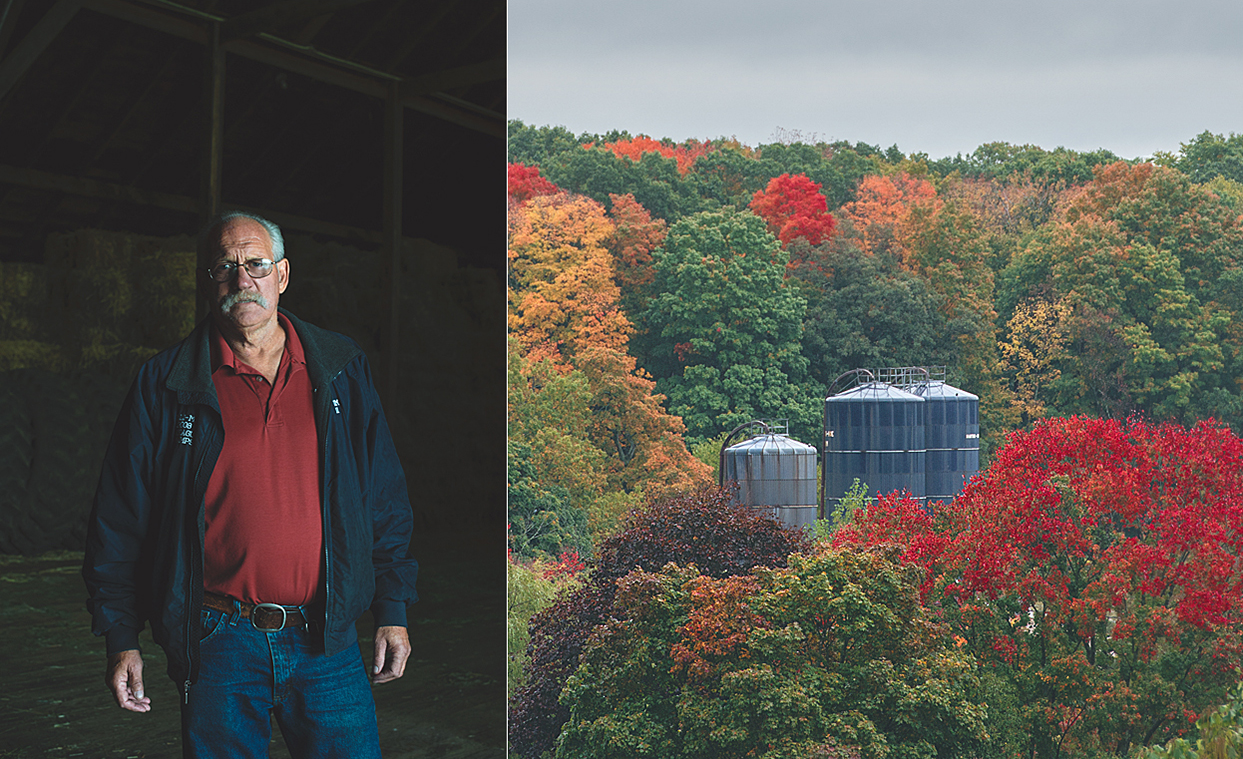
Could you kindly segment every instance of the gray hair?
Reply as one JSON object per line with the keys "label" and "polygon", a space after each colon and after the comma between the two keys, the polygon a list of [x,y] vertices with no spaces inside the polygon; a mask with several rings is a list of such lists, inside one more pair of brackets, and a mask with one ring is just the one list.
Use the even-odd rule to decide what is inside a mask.
{"label": "gray hair", "polygon": [[243,211],[229,211],[218,215],[201,231],[198,237],[196,246],[199,258],[203,260],[214,251],[214,246],[218,240],[214,239],[214,234],[225,224],[234,219],[243,218],[251,220],[261,225],[267,233],[271,244],[271,253],[274,261],[281,261],[285,256],[285,251],[283,237],[279,227],[274,223],[258,215]]}

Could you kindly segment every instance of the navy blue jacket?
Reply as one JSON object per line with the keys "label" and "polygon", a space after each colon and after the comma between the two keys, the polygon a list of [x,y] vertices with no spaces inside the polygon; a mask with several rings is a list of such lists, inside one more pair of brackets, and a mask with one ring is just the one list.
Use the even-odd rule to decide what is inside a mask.
{"label": "navy blue jacket", "polygon": [[[204,496],[225,436],[211,372],[210,323],[206,319],[180,343],[144,363],[121,410],[104,461],[90,521],[83,571],[95,635],[107,635],[108,653],[138,648],[138,632],[149,622],[155,641],[166,651],[169,675],[187,690],[197,675],[203,584]],[[406,483],[363,352],[354,342],[341,335],[312,326],[282,311],[291,321],[303,345],[311,384],[322,467],[322,508],[326,574],[324,645],[330,655],[357,643],[354,622],[370,607],[377,626],[406,624],[406,606],[416,600],[417,563],[409,556],[412,518]]]}

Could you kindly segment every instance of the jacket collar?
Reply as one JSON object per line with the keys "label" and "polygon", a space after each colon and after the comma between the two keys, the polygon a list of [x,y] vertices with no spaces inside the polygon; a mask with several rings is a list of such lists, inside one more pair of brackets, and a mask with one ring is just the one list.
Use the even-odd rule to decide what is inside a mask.
{"label": "jacket collar", "polygon": [[[206,403],[218,408],[214,385],[211,377],[210,320],[209,316],[199,322],[193,331],[182,342],[170,370],[166,385],[171,390],[177,392],[182,403]],[[317,327],[301,320],[281,308],[280,313],[290,320],[303,345],[309,376],[313,386],[317,388],[327,384],[351,361],[361,354],[361,349],[352,341],[339,334]]]}

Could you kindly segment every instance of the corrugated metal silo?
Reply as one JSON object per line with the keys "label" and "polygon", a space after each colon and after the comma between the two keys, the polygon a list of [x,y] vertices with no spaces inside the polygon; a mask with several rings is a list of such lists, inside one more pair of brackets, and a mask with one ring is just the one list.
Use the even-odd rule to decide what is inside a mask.
{"label": "corrugated metal silo", "polygon": [[966,482],[979,470],[979,396],[936,380],[917,384],[912,389],[913,393],[925,399],[926,441],[926,495],[929,503],[951,500],[960,494]]}
{"label": "corrugated metal silo", "polygon": [[828,397],[825,402],[824,514],[829,515],[856,478],[867,485],[870,497],[901,490],[922,502],[925,496],[925,430],[924,399],[883,382],[872,381]]}
{"label": "corrugated metal silo", "polygon": [[738,482],[738,487],[735,496],[737,502],[766,510],[787,525],[798,527],[814,523],[818,512],[816,488],[817,450],[813,447],[779,434],[764,434],[724,449],[724,479]]}

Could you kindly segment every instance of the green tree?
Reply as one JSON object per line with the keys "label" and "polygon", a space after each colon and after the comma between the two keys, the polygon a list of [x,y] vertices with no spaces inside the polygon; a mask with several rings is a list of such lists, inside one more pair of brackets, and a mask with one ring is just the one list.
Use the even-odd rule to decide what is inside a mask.
{"label": "green tree", "polygon": [[592,391],[587,377],[577,370],[562,374],[548,361],[530,363],[511,345],[509,359],[509,499],[510,547],[523,558],[545,555],[554,557],[571,548],[590,556],[591,544],[587,521],[593,505],[603,494],[609,475],[608,455],[593,444],[586,433],[591,423]]}
{"label": "green tree", "polygon": [[847,237],[839,237],[822,246],[820,256],[824,266],[800,271],[800,292],[809,301],[804,325],[803,352],[810,358],[810,375],[825,386],[844,371],[865,366],[918,366],[930,364],[956,365],[960,356],[960,338],[967,327],[950,321],[942,310],[945,299],[923,278],[901,268],[889,253],[870,256],[859,250],[859,246]]}
{"label": "green tree", "polygon": [[672,223],[684,215],[699,210],[702,204],[692,184],[684,180],[678,169],[677,160],[654,153],[645,153],[637,162],[628,157],[620,157],[604,147],[581,147],[557,154],[541,165],[541,170],[549,180],[571,192],[592,198],[607,208],[611,207],[610,195],[629,194],[655,217]]}
{"label": "green tree", "polygon": [[557,757],[788,758],[815,756],[918,757],[977,755],[987,745],[986,711],[973,657],[957,652],[944,628],[932,622],[917,599],[918,572],[880,551],[847,552],[827,548],[808,556],[791,555],[788,568],[757,568],[751,576],[712,578],[672,565],[657,573],[637,571],[619,580],[614,616],[594,634],[561,698],[571,712],[558,744]]}
{"label": "green tree", "polygon": [[1117,162],[1119,158],[1110,151],[1102,149],[1090,152],[1080,152],[1061,147],[1049,150],[1033,145],[1013,145],[1002,141],[982,145],[966,157],[960,156],[930,162],[930,168],[942,177],[954,172],[964,177],[989,178],[1004,178],[1016,174],[1026,174],[1040,181],[1061,181],[1071,184],[1082,184],[1092,180],[1095,167]]}
{"label": "green tree", "polygon": [[735,503],[728,489],[707,488],[689,494],[653,501],[629,514],[622,532],[603,541],[585,584],[559,597],[551,607],[532,618],[528,682],[514,694],[509,719],[511,749],[525,758],[540,757],[552,749],[569,713],[558,701],[567,679],[577,668],[582,648],[597,625],[615,615],[613,602],[619,579],[633,570],[657,571],[671,561],[694,563],[706,575],[718,578],[746,574],[755,566],[783,567],[789,554],[807,549],[810,543],[801,531],[793,530],[753,508]]}
{"label": "green tree", "polygon": [[756,159],[754,154],[736,143],[717,141],[715,150],[698,159],[687,178],[700,198],[721,206],[746,207],[754,193],[763,189],[774,174],[770,173],[777,167]]}
{"label": "green tree", "polygon": [[1197,720],[1196,727],[1200,736],[1194,743],[1184,738],[1173,739],[1163,746],[1150,747],[1140,754],[1140,759],[1236,759],[1243,754],[1243,683],[1239,683],[1231,693],[1229,701]]}
{"label": "green tree", "polygon": [[1092,183],[1064,198],[1056,220],[1038,230],[1003,272],[998,302],[1004,320],[1011,321],[1022,300],[1046,300],[1070,311],[1059,324],[1068,342],[1064,357],[1049,364],[1059,378],[1046,386],[1046,397],[1036,399],[1056,414],[1087,413],[1123,418],[1135,411],[1187,423],[1210,415],[1239,426],[1241,347],[1239,283],[1243,258],[1243,233],[1237,218],[1218,198],[1173,170],[1146,164],[1135,166],[1119,163],[1101,169]]}
{"label": "green tree", "polygon": [[641,321],[645,328],[645,365],[657,379],[657,390],[667,396],[670,413],[683,417],[692,438],[711,437],[757,417],[789,418],[792,425],[815,441],[820,392],[799,386],[806,380],[807,362],[800,349],[801,329],[806,303],[783,279],[788,256],[760,219],[750,213],[728,209],[718,212],[702,212],[672,225],[663,247],[655,253],[655,294]]}
{"label": "green tree", "polygon": [[559,485],[542,485],[537,475],[530,446],[510,439],[508,443],[508,471],[507,494],[510,549],[518,556],[527,559],[543,556],[554,557],[567,550],[575,550],[585,555],[590,553],[591,545],[586,512],[573,506],[566,488]]}
{"label": "green tree", "polygon": [[581,149],[581,145],[596,139],[593,135],[576,136],[564,127],[535,127],[527,125],[520,120],[510,119],[507,126],[508,130],[507,150],[509,162],[540,166],[559,154]]}
{"label": "green tree", "polygon": [[810,372],[813,379],[826,386],[842,372],[861,367],[927,365],[957,365],[960,353],[960,339],[964,326],[952,323],[943,312],[944,296],[933,290],[928,280],[901,268],[891,254],[865,255],[849,237],[838,237],[817,249],[818,266],[799,269],[800,293],[808,300],[803,339],[804,354],[810,357]]}
{"label": "green tree", "polygon": [[1182,144],[1178,156],[1168,161],[1173,167],[1185,174],[1195,183],[1206,183],[1218,176],[1238,182],[1243,182],[1243,134],[1238,135],[1231,133],[1228,137],[1220,134],[1214,134],[1206,130],[1195,137],[1190,142]]}

